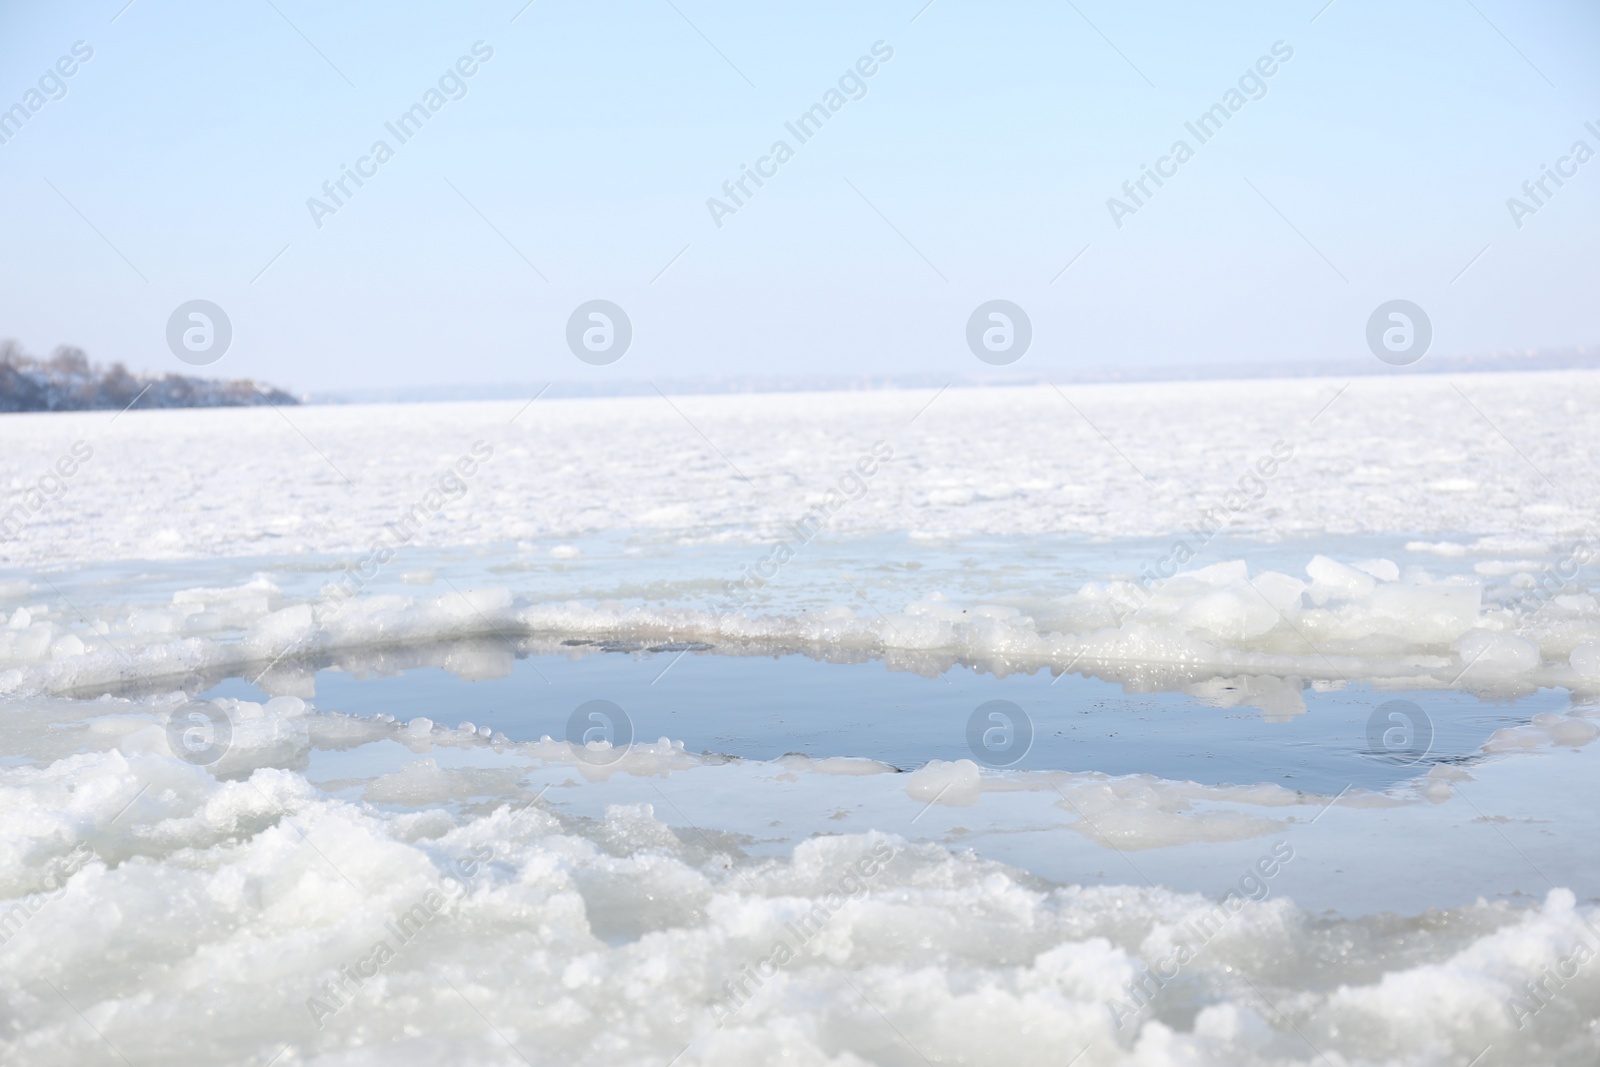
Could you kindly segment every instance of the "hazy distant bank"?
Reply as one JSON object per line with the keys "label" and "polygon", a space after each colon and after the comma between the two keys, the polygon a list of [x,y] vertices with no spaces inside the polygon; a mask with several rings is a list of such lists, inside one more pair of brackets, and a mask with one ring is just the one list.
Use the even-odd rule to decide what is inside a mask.
{"label": "hazy distant bank", "polygon": [[1391,367],[1372,360],[1267,364],[1257,363],[1070,368],[1047,372],[977,375],[927,372],[908,374],[848,375],[737,375],[610,379],[603,381],[512,382],[333,389],[308,392],[303,401],[314,404],[397,403],[503,399],[540,393],[547,397],[652,395],[658,391],[675,395],[847,391],[929,388],[948,386],[993,387],[1023,386],[1047,383],[1080,383],[1340,377],[1407,374],[1454,374],[1517,371],[1600,369],[1600,348],[1581,347],[1557,350],[1500,352],[1476,355],[1429,357],[1410,367]]}
{"label": "hazy distant bank", "polygon": [[300,400],[289,393],[248,380],[218,380],[170,374],[161,375],[139,374],[128,371],[122,363],[114,363],[108,368],[92,363],[81,349],[59,346],[48,360],[32,359],[14,341],[0,341],[0,413],[72,411],[105,409],[118,410],[134,405],[151,408],[226,407],[299,404]]}

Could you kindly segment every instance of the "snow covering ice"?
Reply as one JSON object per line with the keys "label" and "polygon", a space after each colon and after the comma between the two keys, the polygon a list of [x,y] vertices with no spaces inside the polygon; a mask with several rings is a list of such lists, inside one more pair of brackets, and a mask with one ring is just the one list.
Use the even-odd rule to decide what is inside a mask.
{"label": "snow covering ice", "polygon": [[[1591,518],[1600,375],[1546,374],[907,391],[6,417],[0,427],[0,728],[6,740],[0,771],[0,1060],[9,1063],[748,1063],[1411,1064],[1594,1063],[1600,944],[1583,832],[1595,815],[1600,636]],[[1078,767],[1022,772],[940,760],[906,773],[863,758],[742,760],[649,738],[604,759],[563,739],[514,740],[441,707],[426,717],[351,716],[319,708],[298,665],[309,658],[482,636],[555,652],[572,640],[633,639],[729,654],[867,658],[933,678],[957,663],[990,675],[1093,673],[1138,691],[1239,690],[1269,714],[1289,713],[1302,686],[1359,684],[1412,693],[1465,691],[1496,702],[1555,691],[1568,706],[1495,731],[1473,759],[1429,766],[1395,789],[1312,793],[1269,782],[1215,786]],[[258,681],[271,699],[212,702],[225,736],[214,760],[183,749],[193,696],[228,675]]]}
{"label": "snow covering ice", "polygon": [[[453,547],[531,542],[556,557],[599,533],[623,531],[642,545],[737,541],[765,547],[848,477],[879,441],[894,455],[860,492],[828,517],[831,536],[858,538],[888,531],[923,539],[1061,534],[1097,540],[1181,535],[1243,485],[1251,506],[1224,514],[1228,531],[1268,539],[1368,533],[1404,535],[1422,544],[1475,545],[1508,560],[1561,551],[1592,530],[1589,443],[1600,439],[1600,379],[1588,371],[1536,374],[1217,382],[984,389],[656,397],[238,410],[20,415],[0,423],[0,481],[11,509],[82,439],[95,452],[18,532],[0,529],[0,558],[10,565],[359,551],[427,494],[480,439],[494,452],[466,482],[470,506],[444,508],[418,529],[411,545]],[[1294,451],[1269,477],[1257,470],[1277,445]]]}

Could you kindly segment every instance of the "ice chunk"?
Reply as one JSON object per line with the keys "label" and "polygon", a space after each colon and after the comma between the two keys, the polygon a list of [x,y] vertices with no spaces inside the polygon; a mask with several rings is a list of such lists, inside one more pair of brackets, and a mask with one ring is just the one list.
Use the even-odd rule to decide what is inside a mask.
{"label": "ice chunk", "polygon": [[1399,579],[1400,573],[1398,565],[1391,560],[1379,558],[1360,561],[1353,564],[1355,568],[1385,582],[1393,582]]}
{"label": "ice chunk", "polygon": [[1569,661],[1573,669],[1582,677],[1589,680],[1600,680],[1600,642],[1593,641],[1582,644],[1571,652]]}
{"label": "ice chunk", "polygon": [[1373,575],[1345,565],[1323,555],[1316,555],[1306,567],[1306,572],[1314,581],[1309,593],[1313,602],[1319,606],[1333,599],[1350,600],[1364,599],[1372,593],[1377,583]]}
{"label": "ice chunk", "polygon": [[1463,636],[1457,644],[1457,650],[1467,672],[1480,668],[1496,674],[1522,673],[1536,668],[1540,662],[1540,651],[1532,642],[1507,634],[1477,629]]}
{"label": "ice chunk", "polygon": [[934,759],[910,775],[905,788],[910,797],[928,804],[936,803],[957,806],[969,806],[977,802],[981,788],[979,768],[973,760],[965,759],[950,762]]}

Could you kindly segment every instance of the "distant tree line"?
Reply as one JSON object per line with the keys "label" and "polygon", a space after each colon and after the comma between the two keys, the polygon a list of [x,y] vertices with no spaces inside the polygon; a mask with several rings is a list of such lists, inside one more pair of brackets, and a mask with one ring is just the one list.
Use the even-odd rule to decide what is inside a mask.
{"label": "distant tree line", "polygon": [[223,407],[298,404],[300,400],[286,392],[248,380],[214,380],[173,374],[157,375],[134,374],[118,361],[107,368],[91,363],[83,349],[64,345],[57,347],[47,361],[29,356],[15,340],[0,340],[0,413],[108,409],[123,409],[138,399],[139,408]]}

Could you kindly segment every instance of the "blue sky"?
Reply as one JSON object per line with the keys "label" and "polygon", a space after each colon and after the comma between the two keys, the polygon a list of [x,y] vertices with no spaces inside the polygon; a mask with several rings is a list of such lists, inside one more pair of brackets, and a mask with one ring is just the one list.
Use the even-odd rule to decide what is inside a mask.
{"label": "blue sky", "polygon": [[[1592,253],[1600,233],[1600,159],[1589,161],[1518,228],[1505,202],[1582,139],[1598,151],[1600,10],[1587,3],[1349,1],[1228,5],[962,2],[735,4],[690,1],[315,5],[302,0],[243,0],[235,5],[113,0],[102,4],[5,5],[0,15],[0,108],[12,106],[82,40],[94,53],[0,149],[0,330],[39,354],[64,341],[140,370],[185,370],[164,343],[167,316],[185,300],[214,300],[233,320],[234,346],[208,373],[261,378],[298,389],[719,374],[990,373],[963,341],[967,316],[984,300],[1011,299],[1033,319],[1033,347],[1013,370],[1042,375],[1078,367],[1363,359],[1366,317],[1387,299],[1415,300],[1433,319],[1435,354],[1600,342]],[[577,361],[564,343],[567,315],[595,297],[616,301],[633,319],[634,343],[622,362],[599,368]],[[894,52],[811,140],[801,145],[785,129],[881,41]],[[385,129],[481,41],[493,54],[404,146]],[[1205,145],[1185,129],[1281,41],[1294,53]],[[795,154],[719,229],[705,203],[782,137]],[[382,138],[395,155],[318,228],[306,202]],[[1195,154],[1118,228],[1106,203],[1182,137]]]}

